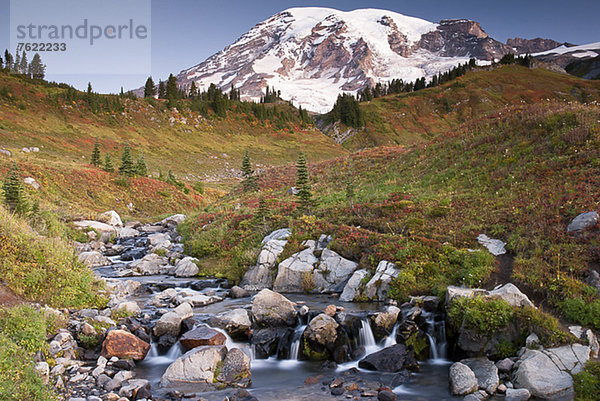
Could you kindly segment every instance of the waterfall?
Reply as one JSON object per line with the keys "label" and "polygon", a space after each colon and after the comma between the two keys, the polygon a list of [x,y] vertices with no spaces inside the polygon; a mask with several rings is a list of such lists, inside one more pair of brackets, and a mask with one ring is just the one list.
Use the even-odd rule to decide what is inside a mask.
{"label": "waterfall", "polygon": [[435,313],[431,312],[423,312],[422,315],[425,319],[427,326],[427,330],[426,334],[430,344],[430,358],[434,361],[444,361],[446,358],[446,351],[447,345],[446,340],[445,321],[443,320],[436,322]]}
{"label": "waterfall", "polygon": [[384,341],[383,346],[384,348],[389,347],[393,345],[397,344],[396,338],[397,334],[398,324],[396,324],[393,329],[390,335],[387,336]]}
{"label": "waterfall", "polygon": [[359,345],[365,346],[366,355],[368,355],[379,350],[379,348],[376,343],[371,327],[367,319],[362,319],[361,323],[361,327],[359,331]]}
{"label": "waterfall", "polygon": [[159,355],[157,345],[153,342],[149,351],[144,361],[152,365],[170,364],[183,354],[182,349],[179,343],[174,344],[169,350],[166,355]]}
{"label": "waterfall", "polygon": [[305,325],[301,325],[296,328],[294,332],[292,343],[290,347],[289,358],[291,360],[297,360],[300,346],[300,341],[303,333],[307,326]]}
{"label": "waterfall", "polygon": [[159,356],[158,353],[158,348],[156,344],[157,343],[151,343],[151,346],[146,358],[154,358]]}
{"label": "waterfall", "polygon": [[181,346],[178,341],[170,348],[166,356],[169,359],[174,361],[176,359],[180,356],[183,355],[183,351]]}

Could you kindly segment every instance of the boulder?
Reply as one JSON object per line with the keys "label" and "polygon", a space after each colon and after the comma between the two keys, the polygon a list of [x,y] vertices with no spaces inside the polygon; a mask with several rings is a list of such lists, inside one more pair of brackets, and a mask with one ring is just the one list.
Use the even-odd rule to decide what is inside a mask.
{"label": "boulder", "polygon": [[132,270],[142,274],[143,275],[150,275],[167,274],[172,270],[172,266],[169,265],[167,258],[153,253],[149,253],[141,259],[132,262],[129,266]]}
{"label": "boulder", "polygon": [[127,313],[132,316],[136,316],[141,314],[141,309],[136,302],[131,301],[127,301],[125,302],[121,302],[113,309],[119,312],[121,311],[125,311]]}
{"label": "boulder", "polygon": [[116,297],[120,298],[124,298],[138,293],[143,290],[143,285],[139,281],[131,280],[112,280],[108,279],[110,280],[106,280],[106,285],[112,292]]}
{"label": "boulder", "polygon": [[163,227],[170,228],[170,229],[175,228],[180,224],[186,219],[186,215],[182,214],[177,214],[170,216],[162,220],[160,223]]}
{"label": "boulder", "polygon": [[497,239],[493,239],[484,234],[480,234],[477,238],[478,242],[488,250],[492,255],[497,256],[502,255],[506,253],[505,247],[506,243],[502,241]]}
{"label": "boulder", "polygon": [[143,360],[147,354],[150,348],[150,344],[140,339],[134,335],[123,330],[110,330],[102,344],[102,356],[109,359],[115,357],[124,359]]}
{"label": "boulder", "polygon": [[449,376],[451,394],[458,396],[463,396],[477,391],[478,387],[478,381],[473,371],[466,365],[460,362],[456,362],[450,367]]}
{"label": "boulder", "polygon": [[41,188],[41,187],[37,181],[32,177],[27,177],[23,180],[26,185],[30,185],[33,189],[38,190]]}
{"label": "boulder", "polygon": [[[119,396],[124,397],[130,399],[142,399],[137,395],[142,393],[143,389],[149,392],[150,388],[150,381],[143,379],[132,379],[127,382],[127,384],[122,387],[119,391]],[[89,397],[88,397],[87,401],[91,401]]]}
{"label": "boulder", "polygon": [[238,286],[233,286],[235,287],[232,287],[229,293],[229,296],[234,299],[250,297],[250,293],[246,290]]}
{"label": "boulder", "polygon": [[199,294],[194,294],[188,295],[184,293],[174,299],[177,304],[189,303],[193,307],[201,307],[209,305],[223,300],[223,298],[216,296],[210,296],[198,293]]}
{"label": "boulder", "polygon": [[399,372],[405,369],[413,369],[417,367],[412,351],[408,350],[404,344],[395,344],[367,356],[359,362],[358,366],[364,369],[383,372]]}
{"label": "boulder", "polygon": [[397,322],[400,311],[399,307],[393,306],[388,306],[386,312],[378,312],[370,316],[371,324],[374,334],[376,338],[382,338],[390,334],[394,327]]}
{"label": "boulder", "polygon": [[531,396],[530,391],[524,388],[518,389],[514,389],[508,388],[506,391],[504,401],[526,401],[530,399]]}
{"label": "boulder", "polygon": [[280,340],[289,336],[292,329],[285,327],[277,327],[273,328],[263,328],[253,331],[250,340],[250,342],[255,351],[256,358],[261,359],[267,358],[273,355],[276,355],[279,347]]}
{"label": "boulder", "polygon": [[215,378],[214,373],[227,355],[227,348],[222,345],[220,346],[206,346],[194,348],[183,355],[173,362],[166,370],[161,379],[161,386],[166,387],[171,387],[178,384],[187,383],[213,383]]}
{"label": "boulder", "polygon": [[187,332],[180,338],[180,342],[184,348],[189,349],[201,346],[207,346],[222,345],[225,343],[226,339],[225,335],[218,331],[205,326],[199,326]]}
{"label": "boulder", "polygon": [[249,331],[250,331],[251,323],[248,313],[245,309],[240,308],[219,314],[211,318],[209,322],[211,326],[223,329],[233,338],[238,339],[247,339]]}
{"label": "boulder", "polygon": [[148,240],[152,251],[155,251],[160,249],[164,250],[168,250],[171,246],[170,235],[163,233],[155,233],[148,236]]}
{"label": "boulder", "polygon": [[518,287],[511,283],[508,283],[489,292],[489,295],[493,297],[498,297],[506,301],[513,306],[518,307],[525,306],[534,307],[534,304],[530,301],[528,297],[520,291]]}
{"label": "boulder", "polygon": [[291,231],[287,228],[274,231],[262,240],[263,247],[258,257],[257,264],[247,271],[240,283],[240,286],[245,289],[255,291],[270,287],[272,281],[271,274],[271,270],[275,268],[277,261],[287,242],[287,238],[291,235]]}
{"label": "boulder", "polygon": [[0,154],[4,155],[8,157],[12,157],[12,153],[9,151],[4,149],[0,149]]}
{"label": "boulder", "polygon": [[303,243],[307,248],[299,252],[294,254],[280,263],[279,263],[277,276],[274,283],[273,289],[276,291],[292,293],[299,293],[313,291],[315,284],[313,278],[313,271],[314,267],[319,260],[314,254],[316,243],[312,240],[308,240]]}
{"label": "boulder", "polygon": [[[347,282],[358,266],[358,263],[345,259],[335,252],[328,249],[323,249],[318,267],[313,271],[313,279],[316,287],[315,292],[326,293],[342,292]],[[326,238],[321,240],[326,242]]]}
{"label": "boulder", "polygon": [[160,337],[164,335],[178,336],[181,330],[181,325],[182,321],[193,316],[193,311],[191,307],[188,303],[183,303],[172,311],[166,313],[156,322],[153,328],[153,332],[155,336]]}
{"label": "boulder", "polygon": [[112,238],[117,236],[118,232],[116,228],[108,224],[96,221],[84,220],[82,221],[77,221],[73,223],[77,228],[84,229],[92,229],[96,231],[100,236],[100,240],[103,242],[107,242]]}
{"label": "boulder", "polygon": [[198,275],[199,269],[196,263],[197,259],[190,257],[186,257],[177,262],[175,266],[174,276],[179,277],[192,277]]}
{"label": "boulder", "polygon": [[279,293],[266,289],[264,289],[257,294],[252,301],[252,313],[255,325],[259,327],[275,327],[288,326],[292,327],[296,326],[297,320],[297,314],[294,307],[296,305]]}
{"label": "boulder", "polygon": [[302,336],[302,343],[305,347],[303,351],[304,355],[309,359],[314,360],[327,360],[333,352],[338,335],[337,328],[338,330],[339,325],[332,317],[324,313],[321,313],[310,321]]}
{"label": "boulder", "polygon": [[228,351],[218,375],[217,375],[216,380],[220,383],[228,385],[234,385],[237,387],[248,387],[251,383],[251,369],[249,356],[238,348],[233,348]]}
{"label": "boulder", "polygon": [[119,215],[116,211],[112,210],[101,214],[98,218],[99,221],[115,227],[123,227],[123,224],[121,219]]}
{"label": "boulder", "polygon": [[593,227],[598,223],[599,217],[597,211],[583,213],[577,216],[571,221],[567,227],[567,232],[571,233],[575,233],[583,231],[589,229]]}
{"label": "boulder", "polygon": [[85,263],[88,267],[92,268],[97,267],[110,265],[111,264],[110,260],[97,251],[89,251],[87,252],[83,252],[79,254],[78,259],[80,262]]}
{"label": "boulder", "polygon": [[341,295],[339,299],[342,302],[349,302],[353,301],[359,289],[363,279],[368,276],[368,271],[364,269],[361,269],[354,272],[346,284]]}
{"label": "boulder", "polygon": [[122,239],[131,238],[136,237],[140,235],[139,231],[133,228],[127,227],[123,227],[125,228],[120,228],[118,231],[118,237]]}
{"label": "boulder", "polygon": [[387,296],[387,292],[389,291],[389,285],[393,278],[397,277],[398,271],[393,263],[384,260],[379,263],[375,273],[371,279],[366,285],[363,293],[367,298],[375,300],[385,300]]}
{"label": "boulder", "polygon": [[265,237],[263,239],[261,243],[264,245],[273,240],[286,240],[290,237],[292,233],[290,229],[288,228],[282,228],[284,229],[279,229],[274,231]]}
{"label": "boulder", "polygon": [[479,358],[472,358],[461,360],[460,362],[469,367],[475,375],[477,379],[479,389],[485,390],[488,394],[494,394],[499,384],[498,369],[494,363],[485,357],[481,357]]}

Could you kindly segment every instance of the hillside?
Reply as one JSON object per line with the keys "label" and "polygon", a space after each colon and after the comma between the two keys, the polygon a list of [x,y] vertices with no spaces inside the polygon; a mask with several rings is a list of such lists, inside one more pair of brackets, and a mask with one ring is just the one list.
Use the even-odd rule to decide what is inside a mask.
{"label": "hillside", "polygon": [[[25,177],[32,176],[42,186],[39,192],[42,202],[62,210],[65,215],[115,209],[122,213],[140,217],[193,209],[202,204],[202,194],[193,191],[188,194],[157,180],[141,177],[124,186],[119,184],[118,176],[112,175],[90,165],[90,158],[95,141],[99,142],[102,162],[109,153],[115,167],[119,167],[121,154],[126,143],[130,144],[135,158],[143,152],[151,178],[172,170],[177,179],[191,188],[198,182],[206,183],[209,200],[217,194],[213,189],[226,188],[237,181],[244,151],[248,149],[257,170],[290,162],[301,148],[315,159],[328,159],[345,151],[312,126],[301,123],[297,110],[286,104],[264,105],[268,112],[271,108],[273,116],[259,118],[235,108],[245,106],[241,102],[221,118],[209,110],[192,111],[190,101],[180,101],[177,108],[168,108],[166,102],[158,100],[138,100],[118,96],[94,95],[99,109],[92,110],[85,93],[0,72],[0,148],[12,152],[12,158],[0,154],[0,174],[4,175],[13,161],[17,162]],[[23,148],[38,148],[39,152],[22,152]],[[133,212],[125,206],[131,202],[138,211]]]}
{"label": "hillside", "polygon": [[461,77],[438,87],[426,89],[415,92],[389,95],[360,104],[367,122],[365,129],[357,130],[342,126],[330,127],[324,131],[344,144],[344,148],[351,150],[363,149],[376,146],[390,146],[426,143],[447,132],[458,129],[466,122],[486,121],[488,115],[507,106],[533,104],[543,101],[552,100],[572,101],[576,102],[600,100],[600,86],[598,82],[584,80],[579,78],[542,69],[530,69],[520,66],[512,65],[489,70],[483,69],[472,71]]}

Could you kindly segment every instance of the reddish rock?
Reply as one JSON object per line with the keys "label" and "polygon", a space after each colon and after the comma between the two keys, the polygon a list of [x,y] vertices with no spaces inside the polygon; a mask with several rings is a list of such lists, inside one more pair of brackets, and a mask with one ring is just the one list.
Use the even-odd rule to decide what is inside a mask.
{"label": "reddish rock", "polygon": [[224,334],[216,330],[210,328],[206,326],[201,326],[185,333],[180,339],[180,341],[183,347],[189,350],[199,346],[209,346],[222,345],[226,342],[226,338]]}
{"label": "reddish rock", "polygon": [[337,309],[335,305],[330,305],[326,307],[324,311],[325,314],[331,317],[335,316]]}
{"label": "reddish rock", "polygon": [[101,355],[108,359],[114,356],[123,359],[143,360],[150,349],[150,344],[140,339],[131,333],[121,330],[112,330],[107,335],[102,345],[102,351]]}

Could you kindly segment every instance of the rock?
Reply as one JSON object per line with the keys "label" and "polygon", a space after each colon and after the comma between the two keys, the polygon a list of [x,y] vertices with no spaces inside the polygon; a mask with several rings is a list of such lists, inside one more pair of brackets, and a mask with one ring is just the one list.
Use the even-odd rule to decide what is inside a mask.
{"label": "rock", "polygon": [[129,267],[133,270],[142,274],[143,275],[152,275],[165,274],[171,271],[172,267],[168,263],[168,258],[152,253],[145,255],[142,259],[130,263]]}
{"label": "rock", "polygon": [[175,299],[176,303],[179,304],[187,303],[194,307],[200,307],[212,304],[223,300],[223,298],[216,296],[210,296],[202,294],[187,295],[183,294],[182,296],[177,296]]}
{"label": "rock", "polygon": [[571,221],[567,227],[567,232],[573,232],[577,233],[591,228],[595,226],[598,222],[599,218],[597,210],[591,212],[583,213],[577,216]]}
{"label": "rock", "polygon": [[297,314],[294,307],[296,305],[279,293],[266,289],[264,289],[257,294],[252,301],[252,313],[256,326],[261,327],[273,327],[288,326],[292,327],[296,326],[297,320]]}
{"label": "rock", "polygon": [[334,317],[337,311],[337,309],[335,305],[329,305],[325,308],[324,313],[327,315],[331,317]]}
{"label": "rock", "polygon": [[314,267],[319,260],[315,257],[314,252],[316,244],[314,240],[309,240],[304,243],[307,248],[299,252],[294,254],[280,263],[279,263],[277,276],[273,286],[274,291],[293,293],[297,293],[308,292],[314,290],[315,286],[313,278],[313,271]]}
{"label": "rock", "polygon": [[490,394],[494,394],[499,384],[498,369],[494,363],[485,357],[481,357],[479,358],[473,358],[461,360],[460,362],[468,366],[476,376],[479,388]]}
{"label": "rock", "polygon": [[377,396],[378,401],[396,401],[396,396],[392,391],[388,390],[380,390]]}
{"label": "rock", "polygon": [[186,219],[186,215],[182,214],[177,214],[170,216],[162,220],[160,223],[163,227],[169,228],[171,229],[176,227],[180,224]]}
{"label": "rock", "polygon": [[50,369],[49,366],[47,362],[40,362],[36,363],[35,368],[36,372],[40,375],[45,384],[49,382]]}
{"label": "rock", "polygon": [[400,311],[399,307],[393,306],[388,306],[386,312],[378,312],[371,316],[370,317],[372,324],[373,331],[376,338],[382,338],[388,335],[392,332],[393,328],[397,322]]}
{"label": "rock", "polygon": [[525,343],[527,348],[532,349],[538,349],[540,346],[540,341],[538,337],[535,333],[531,333],[526,339]]}
{"label": "rock", "polygon": [[143,388],[150,391],[150,383],[148,380],[140,379],[136,379],[134,380],[129,380],[128,383],[119,390],[119,396],[124,397],[131,399],[135,396],[137,397],[134,399],[140,399],[138,395],[139,391]]}
{"label": "rock", "polygon": [[468,395],[463,398],[463,401],[482,401],[486,400],[489,396],[485,391],[481,390],[480,390]]}
{"label": "rock", "polygon": [[140,235],[140,233],[138,230],[128,227],[123,227],[125,228],[120,228],[118,231],[118,237],[122,239],[124,239],[136,237]]}
{"label": "rock", "polygon": [[534,307],[534,305],[525,294],[522,293],[516,286],[511,283],[508,283],[495,289],[489,292],[489,295],[493,297],[499,297],[507,302],[513,306],[518,307],[525,306]]}
{"label": "rock", "polygon": [[262,240],[263,247],[259,255],[256,266],[247,271],[240,283],[240,286],[247,290],[261,290],[271,286],[271,271],[276,265],[277,261],[287,242],[287,238],[291,235],[290,229],[281,229],[273,232]]}
{"label": "rock", "polygon": [[81,332],[85,335],[90,336],[94,336],[98,334],[94,327],[88,323],[86,322],[85,321],[81,327]]}
{"label": "rock", "polygon": [[313,278],[316,287],[315,292],[325,293],[342,292],[345,285],[358,266],[358,263],[346,259],[342,257],[335,252],[325,248],[322,252],[319,265],[314,271]]}
{"label": "rock", "polygon": [[119,215],[116,211],[112,210],[101,214],[98,219],[101,222],[108,224],[112,226],[121,227],[123,227],[123,224]]}
{"label": "rock", "polygon": [[256,358],[261,359],[267,358],[276,354],[278,349],[280,340],[289,336],[291,329],[286,327],[276,327],[274,328],[263,328],[253,331],[251,336],[250,341],[255,350]]}
{"label": "rock", "polygon": [[478,388],[478,381],[473,371],[466,365],[460,362],[455,362],[450,368],[449,376],[450,382],[450,390],[453,395],[459,395],[463,396],[475,392]]}
{"label": "rock", "polygon": [[118,312],[124,311],[130,315],[131,316],[137,316],[141,314],[141,309],[136,302],[130,301],[126,301],[128,302],[122,302],[117,305],[114,309]]}
{"label": "rock", "polygon": [[492,255],[497,256],[502,255],[506,253],[505,247],[506,243],[500,240],[490,238],[484,234],[480,234],[477,238],[478,242],[488,250]]}
{"label": "rock", "polygon": [[226,342],[226,338],[224,334],[216,330],[210,328],[206,326],[200,326],[187,332],[180,338],[180,342],[184,348],[188,349],[192,349],[196,347],[203,346],[207,346],[222,345]]}
{"label": "rock", "polygon": [[153,332],[155,336],[160,337],[166,334],[177,337],[180,333],[182,321],[193,316],[193,311],[191,307],[188,303],[183,303],[172,311],[162,315],[153,328]]}
{"label": "rock", "polygon": [[173,362],[166,370],[161,379],[161,386],[168,387],[183,383],[201,383],[199,382],[213,383],[214,378],[214,373],[227,354],[227,347],[222,346],[206,346],[194,348],[183,355]]}
{"label": "rock", "polygon": [[367,356],[359,362],[358,366],[364,369],[385,372],[399,372],[407,368],[413,369],[417,365],[411,350],[410,352],[404,344],[396,344],[371,354]]}
{"label": "rock", "polygon": [[89,251],[87,252],[83,252],[79,254],[78,259],[80,262],[85,263],[88,267],[92,268],[97,267],[110,265],[111,264],[110,260],[97,251]]}
{"label": "rock", "polygon": [[336,396],[342,395],[344,393],[344,389],[342,388],[333,388],[331,391],[331,395]]}
{"label": "rock", "polygon": [[250,358],[238,348],[233,348],[228,351],[222,366],[216,380],[221,383],[229,385],[234,385],[240,387],[248,387],[251,383],[251,373]]}
{"label": "rock", "polygon": [[368,274],[367,270],[363,269],[354,272],[350,279],[348,281],[344,288],[342,293],[339,299],[342,302],[349,302],[353,301],[363,280]]}
{"label": "rock", "polygon": [[130,333],[123,330],[110,330],[102,344],[102,350],[101,355],[105,358],[117,357],[120,358],[127,358],[139,361],[144,359],[150,348],[149,344]]}
{"label": "rock", "polygon": [[422,307],[425,311],[429,312],[433,312],[437,311],[439,306],[440,300],[437,296],[420,296],[416,297],[411,297],[410,304],[416,306]]}
{"label": "rock", "polygon": [[386,261],[381,261],[378,265],[375,273],[371,279],[366,285],[363,293],[367,298],[372,299],[385,300],[391,280],[398,276],[398,270],[396,269],[394,264]]}
{"label": "rock", "polygon": [[236,299],[241,298],[245,298],[250,296],[250,293],[246,290],[238,286],[233,286],[235,287],[232,287],[229,294],[231,298]]}
{"label": "rock", "polygon": [[223,329],[233,338],[238,339],[247,339],[249,331],[251,326],[251,322],[247,310],[239,308],[219,314],[211,318],[209,322],[211,326]]}
{"label": "rock", "polygon": [[531,396],[530,391],[524,388],[520,388],[522,389],[507,389],[505,394],[505,398],[504,401],[526,401],[530,399]]}
{"label": "rock", "polygon": [[9,151],[4,149],[0,149],[0,154],[4,155],[8,157],[12,157],[12,153]]}
{"label": "rock", "polygon": [[148,236],[148,238],[151,250],[154,251],[162,249],[163,250],[167,250],[171,247],[171,243],[169,235],[164,233],[155,233]]}
{"label": "rock", "polygon": [[116,237],[118,233],[116,228],[110,225],[96,221],[85,220],[81,221],[77,221],[72,224],[81,229],[92,229],[96,231],[101,236],[100,240],[103,242],[108,242],[111,238]]}
{"label": "rock", "polygon": [[587,341],[587,343],[590,348],[590,354],[591,358],[598,358],[600,349],[600,345],[596,336],[590,329],[587,329],[585,333],[585,338]]}
{"label": "rock", "polygon": [[304,348],[303,352],[306,357],[311,360],[326,360],[333,352],[338,335],[337,331],[339,324],[330,316],[322,313],[311,320],[308,325],[302,336],[303,341],[301,342],[308,348]]}
{"label": "rock", "polygon": [[514,384],[516,388],[526,388],[530,392],[532,396],[544,399],[568,399],[573,397],[573,380],[570,374],[566,371],[560,369],[550,356],[544,352],[536,350],[527,350],[521,357],[517,363],[518,367],[514,375]]}
{"label": "rock", "polygon": [[41,187],[33,177],[27,177],[23,180],[26,185],[30,185],[32,187],[36,190],[39,190]]}
{"label": "rock", "polygon": [[500,372],[506,373],[511,371],[514,365],[514,361],[509,358],[506,358],[497,362],[496,361],[496,366]]}
{"label": "rock", "polygon": [[185,257],[178,262],[175,266],[175,271],[174,273],[176,277],[192,277],[198,275],[199,269],[196,263],[197,259],[190,257]]}
{"label": "rock", "polygon": [[112,379],[104,385],[104,389],[111,392],[121,387],[125,381],[132,379],[134,375],[131,371],[121,371],[116,373]]}
{"label": "rock", "polygon": [[112,291],[113,295],[119,298],[125,298],[129,296],[137,294],[143,290],[143,286],[139,281],[129,280],[107,280],[106,283],[107,287]]}

